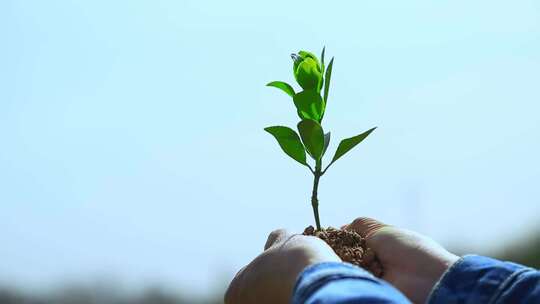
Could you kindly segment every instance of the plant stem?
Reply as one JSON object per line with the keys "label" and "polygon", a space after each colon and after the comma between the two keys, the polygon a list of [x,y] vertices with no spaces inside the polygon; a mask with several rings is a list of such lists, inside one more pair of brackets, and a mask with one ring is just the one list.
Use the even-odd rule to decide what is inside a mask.
{"label": "plant stem", "polygon": [[314,173],[314,178],[312,194],[311,200],[316,224],[316,228],[317,230],[321,230],[321,228],[318,209],[318,188],[319,180],[322,175],[321,168],[321,161],[317,161]]}

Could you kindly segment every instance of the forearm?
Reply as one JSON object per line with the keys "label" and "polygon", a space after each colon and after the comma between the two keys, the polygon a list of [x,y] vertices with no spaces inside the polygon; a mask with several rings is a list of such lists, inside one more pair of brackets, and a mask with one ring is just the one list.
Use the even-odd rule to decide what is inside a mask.
{"label": "forearm", "polygon": [[384,281],[376,278],[361,268],[345,263],[330,262],[332,263],[322,263],[311,266],[305,269],[298,279],[293,294],[292,304],[330,303],[332,304],[345,303],[410,303],[408,299],[396,289]]}

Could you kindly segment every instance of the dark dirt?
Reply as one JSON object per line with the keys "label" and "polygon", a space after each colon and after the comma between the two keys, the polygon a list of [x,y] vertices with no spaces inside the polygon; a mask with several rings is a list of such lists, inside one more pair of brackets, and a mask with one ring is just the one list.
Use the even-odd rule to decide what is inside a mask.
{"label": "dark dirt", "polygon": [[373,251],[367,247],[365,240],[361,235],[353,231],[342,230],[331,227],[317,231],[315,230],[313,226],[308,226],[303,233],[303,235],[315,236],[325,241],[336,253],[343,261],[359,266],[369,271],[377,277],[382,277],[383,273],[383,268]]}

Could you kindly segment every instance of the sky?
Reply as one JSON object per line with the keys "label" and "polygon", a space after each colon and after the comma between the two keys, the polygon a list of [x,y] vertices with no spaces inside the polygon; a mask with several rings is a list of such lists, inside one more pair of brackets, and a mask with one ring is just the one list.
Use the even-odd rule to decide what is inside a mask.
{"label": "sky", "polygon": [[332,133],[330,156],[341,140],[377,126],[375,133],[339,161],[322,177],[319,192],[322,226],[340,226],[359,216],[367,216],[424,233],[445,245],[481,252],[500,248],[540,229],[540,115],[540,4],[536,1],[340,1],[335,3],[311,1],[19,1],[0,1],[0,282],[43,290],[65,281],[98,278],[122,281],[129,289],[148,284],[163,284],[202,293],[229,280],[231,275],[260,252],[270,231],[281,227],[300,232],[313,222],[309,199],[312,180],[310,172],[283,154],[264,127],[275,125],[295,126],[298,121],[292,101],[283,93],[264,84],[277,79],[293,83],[291,53],[304,49],[318,53],[325,45],[327,57],[335,56],[330,94],[323,127]]}

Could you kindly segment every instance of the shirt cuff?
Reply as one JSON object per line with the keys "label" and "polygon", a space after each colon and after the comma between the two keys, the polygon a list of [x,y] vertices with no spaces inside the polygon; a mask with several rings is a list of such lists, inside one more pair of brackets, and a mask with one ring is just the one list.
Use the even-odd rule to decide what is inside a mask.
{"label": "shirt cuff", "polygon": [[348,263],[338,262],[325,262],[323,263],[315,264],[308,267],[299,275],[293,291],[292,303],[385,303],[411,303],[401,293],[387,283],[373,276],[372,274],[361,268]]}
{"label": "shirt cuff", "polygon": [[448,303],[492,303],[500,294],[510,280],[523,271],[524,266],[508,262],[503,262],[487,257],[475,255],[466,255],[454,263],[442,276],[430,293],[427,303],[431,304]]}

